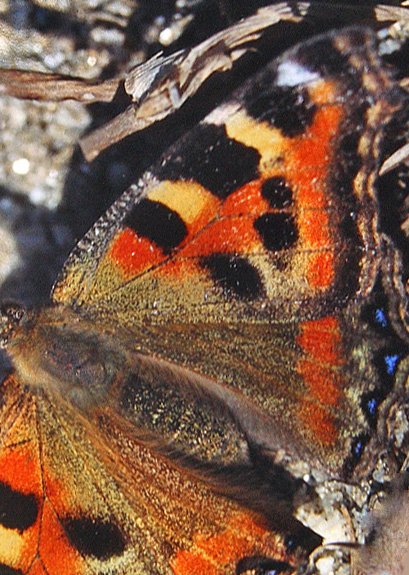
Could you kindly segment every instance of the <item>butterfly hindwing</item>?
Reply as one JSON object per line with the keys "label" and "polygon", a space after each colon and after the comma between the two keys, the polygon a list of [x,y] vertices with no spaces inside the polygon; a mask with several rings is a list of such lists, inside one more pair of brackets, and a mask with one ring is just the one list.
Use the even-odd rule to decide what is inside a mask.
{"label": "butterfly hindwing", "polygon": [[150,450],[129,439],[115,423],[115,419],[106,415],[103,422],[104,434],[98,434],[66,406],[62,408],[42,395],[34,397],[23,391],[18,381],[11,377],[2,384],[0,482],[0,569],[6,565],[23,574],[90,575],[105,573],[109,575],[151,573],[181,575],[190,573],[219,575],[232,572],[243,557],[264,557],[282,561],[289,571],[295,558],[287,553],[282,537],[272,531],[264,518],[214,493],[202,483],[180,472]]}

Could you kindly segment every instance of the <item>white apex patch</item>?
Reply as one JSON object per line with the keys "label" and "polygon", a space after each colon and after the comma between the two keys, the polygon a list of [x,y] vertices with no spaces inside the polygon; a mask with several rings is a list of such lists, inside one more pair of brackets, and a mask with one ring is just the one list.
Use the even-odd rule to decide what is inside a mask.
{"label": "white apex patch", "polygon": [[228,117],[240,111],[240,104],[237,102],[227,102],[223,104],[216,107],[213,111],[208,114],[204,120],[205,123],[210,124],[219,125],[223,125]]}
{"label": "white apex patch", "polygon": [[286,86],[293,87],[299,85],[318,81],[320,77],[319,73],[311,71],[295,61],[287,60],[279,64],[277,71],[276,84],[279,86]]}

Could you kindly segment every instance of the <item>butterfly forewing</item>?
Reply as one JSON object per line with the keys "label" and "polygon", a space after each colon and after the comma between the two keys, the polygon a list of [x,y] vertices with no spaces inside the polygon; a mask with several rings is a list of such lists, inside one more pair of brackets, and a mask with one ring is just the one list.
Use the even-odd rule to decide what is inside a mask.
{"label": "butterfly forewing", "polygon": [[272,445],[276,443],[274,428],[281,427],[286,450],[296,443],[301,452],[316,454],[333,475],[343,476],[352,466],[345,461],[354,451],[353,439],[370,433],[369,426],[350,389],[376,387],[375,378],[350,366],[355,344],[361,337],[358,329],[344,329],[352,317],[358,317],[370,299],[386,253],[379,228],[374,174],[379,166],[379,147],[384,126],[406,101],[380,63],[372,33],[355,28],[346,32],[319,37],[290,51],[264,69],[167,152],[157,166],[128,191],[94,227],[70,257],[53,292],[54,301],[64,303],[110,324],[113,320],[134,331],[136,344],[144,351],[178,363],[240,391],[271,416]]}

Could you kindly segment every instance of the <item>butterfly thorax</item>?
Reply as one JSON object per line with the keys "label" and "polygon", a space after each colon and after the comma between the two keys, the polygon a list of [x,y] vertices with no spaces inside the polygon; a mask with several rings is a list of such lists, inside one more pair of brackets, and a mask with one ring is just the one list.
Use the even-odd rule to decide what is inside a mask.
{"label": "butterfly thorax", "polygon": [[23,377],[26,384],[34,389],[47,388],[47,392],[57,393],[74,404],[85,407],[91,396],[95,399],[105,393],[115,378],[115,374],[125,362],[124,353],[110,332],[96,327],[89,321],[64,306],[52,306],[33,312],[13,304],[3,308],[1,319],[2,323],[1,338],[15,369],[19,376]]}

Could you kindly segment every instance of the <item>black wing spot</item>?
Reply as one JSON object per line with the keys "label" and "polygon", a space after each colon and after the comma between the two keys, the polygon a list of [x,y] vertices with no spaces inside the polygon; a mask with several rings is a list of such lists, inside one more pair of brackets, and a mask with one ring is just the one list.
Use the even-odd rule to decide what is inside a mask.
{"label": "black wing spot", "polygon": [[175,181],[183,179],[196,181],[220,199],[224,199],[248,182],[257,179],[260,154],[255,148],[249,147],[228,137],[224,126],[220,126],[201,124],[193,132],[189,138],[184,141],[183,148],[180,153],[172,155],[165,161],[159,173],[160,179]]}
{"label": "black wing spot", "polygon": [[303,550],[310,554],[315,549],[322,544],[323,538],[313,531],[301,524],[296,531],[293,531],[285,536],[284,541],[287,551],[291,554],[297,554],[299,550]]}
{"label": "black wing spot", "polygon": [[248,299],[253,300],[260,296],[264,293],[262,282],[258,271],[246,259],[235,256],[223,254],[215,254],[201,259],[201,265],[209,270],[213,280],[223,288],[224,292],[228,295],[236,296],[240,299]]}
{"label": "black wing spot", "polygon": [[23,575],[23,572],[19,569],[15,569],[6,565],[2,564],[0,564],[0,575]]}
{"label": "black wing spot", "polygon": [[317,107],[311,100],[308,93],[305,89],[294,89],[294,87],[279,87],[271,88],[271,84],[257,84],[251,92],[250,96],[246,100],[245,105],[249,114],[260,121],[267,121],[276,128],[281,130],[282,134],[286,137],[294,137],[303,134],[313,123]]}
{"label": "black wing spot", "polygon": [[0,482],[0,524],[9,529],[14,529],[23,532],[34,524],[37,518],[39,507],[37,499],[33,494],[27,495],[13,489],[5,483]]}
{"label": "black wing spot", "polygon": [[343,122],[342,129],[336,144],[336,155],[337,161],[334,165],[334,170],[332,176],[332,185],[343,203],[347,198],[351,205],[347,212],[353,211],[357,200],[354,196],[354,183],[356,175],[362,166],[363,159],[359,149],[359,145],[366,126],[366,116],[369,106],[367,101],[359,104],[355,102],[355,107],[349,114],[347,119]]}
{"label": "black wing spot", "polygon": [[259,217],[254,222],[254,227],[260,236],[266,249],[270,251],[278,251],[290,248],[294,245],[298,238],[298,233],[294,218],[291,214],[285,213],[266,213]]}
{"label": "black wing spot", "polygon": [[147,238],[163,250],[164,253],[169,253],[183,241],[187,235],[187,228],[184,222],[178,213],[172,210],[162,203],[150,200],[145,198],[140,201],[133,209],[124,221],[124,224],[133,230],[139,235]]}
{"label": "black wing spot", "polygon": [[101,519],[86,517],[70,518],[64,520],[63,524],[69,539],[78,551],[83,554],[101,560],[107,560],[112,557],[121,555],[124,551],[126,546],[126,539],[124,534],[114,522],[105,519]]}
{"label": "black wing spot", "polygon": [[[311,72],[318,72],[321,77],[339,76],[340,70],[347,71],[344,76],[347,76],[349,72],[356,75],[356,70],[351,65],[348,59],[348,54],[342,53],[335,48],[331,36],[327,36],[312,40],[305,45],[304,49],[299,49],[297,53],[297,59],[299,63]],[[355,49],[357,52],[362,51],[362,47],[367,43],[367,35],[357,29],[348,33],[348,39],[350,43],[351,49]]]}
{"label": "black wing spot", "polygon": [[279,209],[290,207],[293,203],[293,197],[291,188],[287,184],[285,179],[280,177],[271,177],[263,182],[261,189],[262,197],[267,200],[272,208]]}
{"label": "black wing spot", "polygon": [[288,563],[271,559],[263,556],[251,556],[247,557],[244,557],[237,562],[236,569],[236,575],[244,575],[249,572],[253,575],[277,575],[284,572],[290,573],[294,570]]}

